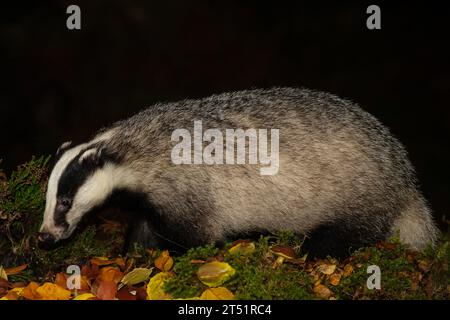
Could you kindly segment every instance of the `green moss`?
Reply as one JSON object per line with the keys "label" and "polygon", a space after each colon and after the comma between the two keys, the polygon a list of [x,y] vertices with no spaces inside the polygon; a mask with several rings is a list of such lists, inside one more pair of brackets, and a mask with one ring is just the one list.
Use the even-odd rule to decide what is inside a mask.
{"label": "green moss", "polygon": [[[83,264],[92,256],[117,256],[118,249],[123,243],[123,232],[108,225],[104,230],[96,224],[90,224],[56,248],[46,251],[37,247],[34,237],[42,220],[45,201],[44,197],[49,157],[35,158],[21,166],[8,177],[0,171],[0,264],[6,268],[26,263],[30,265],[23,273],[9,277],[12,282],[20,281],[41,280],[52,271],[61,271],[71,264]],[[429,247],[421,253],[409,252],[395,237],[385,244],[359,249],[349,258],[340,262],[330,257],[327,262],[338,265],[336,269],[342,271],[347,263],[355,270],[350,274],[342,277],[338,285],[332,285],[329,278],[322,276],[320,281],[329,288],[337,299],[449,299],[450,277],[450,232],[444,233],[435,247]],[[222,249],[212,245],[191,249],[186,254],[174,258],[174,277],[165,282],[165,290],[175,298],[187,298],[199,296],[207,287],[197,279],[197,271],[200,265],[191,261],[217,259],[229,263],[236,271],[233,277],[223,284],[234,293],[237,299],[316,299],[313,288],[316,280],[312,272],[316,267],[315,261],[308,260],[306,264],[291,264],[286,262],[279,266],[274,265],[275,257],[270,251],[270,247],[275,244],[294,248],[299,258],[303,254],[300,250],[304,239],[295,236],[292,232],[284,231],[271,236],[261,237],[255,244],[255,249],[251,254],[233,255],[228,252],[231,243],[226,244]],[[160,255],[160,250],[147,250],[136,245],[127,255],[134,260],[136,266],[153,267],[154,259]],[[381,290],[369,290],[366,285],[369,275],[366,268],[371,265],[377,265],[381,271]],[[319,265],[325,261],[318,261]]]}
{"label": "green moss", "polygon": [[175,298],[186,298],[195,297],[201,294],[206,287],[206,286],[201,283],[196,276],[197,271],[199,267],[199,264],[191,263],[192,260],[201,260],[205,261],[209,258],[214,257],[220,250],[212,245],[207,245],[209,246],[194,248],[190,249],[186,254],[180,257],[176,257],[174,260],[175,264],[173,270],[176,276],[168,280],[163,288]]}

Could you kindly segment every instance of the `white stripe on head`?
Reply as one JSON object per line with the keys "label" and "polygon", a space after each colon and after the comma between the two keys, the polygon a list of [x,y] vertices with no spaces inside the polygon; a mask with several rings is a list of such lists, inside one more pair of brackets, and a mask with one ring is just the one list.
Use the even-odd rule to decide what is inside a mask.
{"label": "white stripe on head", "polygon": [[110,163],[106,163],[105,165],[97,170],[87,179],[76,193],[71,208],[66,216],[67,223],[69,224],[69,229],[63,238],[70,236],[74,229],[85,214],[97,206],[103,204],[116,188],[128,188],[136,191],[140,186],[138,177],[129,169]]}

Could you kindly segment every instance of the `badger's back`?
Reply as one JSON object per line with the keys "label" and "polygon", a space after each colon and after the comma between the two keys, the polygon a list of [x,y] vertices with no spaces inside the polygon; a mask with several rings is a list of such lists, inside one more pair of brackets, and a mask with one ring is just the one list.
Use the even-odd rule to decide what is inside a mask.
{"label": "badger's back", "polygon": [[[155,105],[127,120],[119,122],[102,132],[106,147],[120,159],[122,165],[132,168],[144,181],[146,194],[155,212],[151,219],[156,220],[161,232],[179,242],[199,244],[248,232],[269,232],[288,229],[311,236],[312,249],[324,246],[332,253],[343,247],[356,247],[385,239],[399,228],[402,240],[418,250],[435,237],[436,231],[428,209],[416,185],[414,171],[401,144],[375,118],[352,103],[330,94],[301,89],[276,88],[268,90],[253,90],[221,94],[202,99]],[[194,120],[202,120],[203,130],[214,128],[221,129],[279,129],[279,172],[272,176],[260,175],[260,165],[205,165],[174,165],[171,160],[171,134],[176,129],[187,129],[192,132]]]}

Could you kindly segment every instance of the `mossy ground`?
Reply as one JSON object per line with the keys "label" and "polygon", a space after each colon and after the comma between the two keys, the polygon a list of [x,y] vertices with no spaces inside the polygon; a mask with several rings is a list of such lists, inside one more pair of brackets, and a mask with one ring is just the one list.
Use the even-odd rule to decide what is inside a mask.
{"label": "mossy ground", "polygon": [[[282,232],[272,237],[263,237],[255,242],[255,250],[248,254],[229,254],[230,243],[221,248],[209,246],[192,249],[182,256],[175,257],[175,264],[173,270],[175,276],[165,283],[165,290],[175,298],[185,298],[196,297],[207,287],[197,279],[196,274],[201,262],[213,259],[227,262],[236,270],[235,275],[224,284],[239,299],[315,299],[320,298],[345,299],[450,299],[450,239],[448,230],[442,236],[437,246],[420,253],[408,251],[396,240],[359,250],[345,260],[339,261],[330,257],[324,260],[315,260],[307,259],[298,263],[285,262],[278,266],[275,262],[277,257],[269,250],[274,245],[286,246],[294,249],[298,258],[302,257],[301,245],[302,241],[288,232]],[[10,277],[10,282],[19,281],[42,280],[72,264],[82,264],[94,256],[119,256],[123,245],[124,228],[111,218],[111,213],[106,213],[94,223],[89,223],[71,239],[53,250],[41,250],[33,239],[41,222],[45,204],[44,197],[49,157],[35,158],[21,166],[8,177],[0,171],[0,265],[6,268],[27,263],[28,267],[24,272]],[[377,265],[381,271],[381,290],[368,290],[366,283],[369,275],[366,268],[371,265]],[[151,265],[156,254],[142,248],[135,248],[134,252],[127,253],[135,258],[137,265]],[[333,276],[318,272],[322,265],[333,266]],[[325,295],[317,291],[319,283],[328,290]]]}

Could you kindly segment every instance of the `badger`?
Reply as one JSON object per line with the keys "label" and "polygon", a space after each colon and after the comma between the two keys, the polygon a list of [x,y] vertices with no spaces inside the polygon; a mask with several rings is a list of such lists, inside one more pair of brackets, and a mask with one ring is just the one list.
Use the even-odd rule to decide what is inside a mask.
{"label": "badger", "polygon": [[[331,94],[302,88],[272,88],[223,93],[200,99],[156,104],[127,119],[102,129],[89,141],[76,145],[67,142],[58,147],[55,164],[49,177],[44,217],[38,238],[41,243],[53,243],[71,236],[84,216],[112,200],[127,213],[129,229],[128,237],[129,243],[137,242],[146,247],[177,247],[185,249],[211,243],[217,243],[257,234],[272,234],[280,230],[289,230],[306,238],[304,248],[314,256],[332,255],[337,256],[348,255],[355,249],[383,241],[396,234],[404,244],[413,250],[420,250],[435,241],[438,232],[427,204],[419,189],[414,170],[401,143],[375,117],[364,111],[357,104]],[[203,128],[279,129],[279,169],[274,175],[262,175],[260,171],[262,164],[175,164],[171,156],[174,146],[172,133],[179,128],[191,128],[195,120],[202,120]]]}

